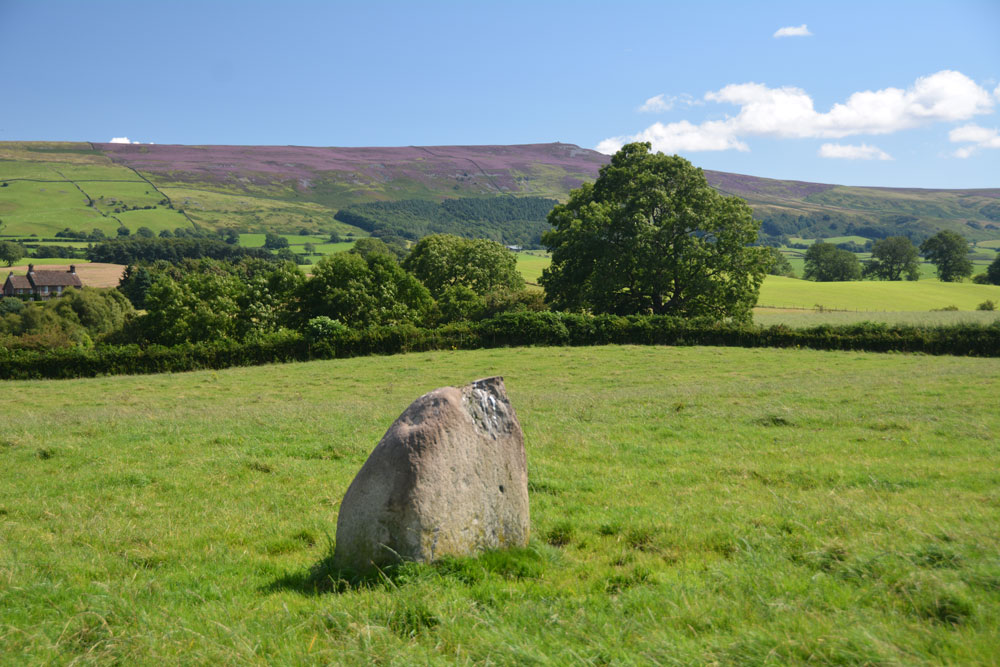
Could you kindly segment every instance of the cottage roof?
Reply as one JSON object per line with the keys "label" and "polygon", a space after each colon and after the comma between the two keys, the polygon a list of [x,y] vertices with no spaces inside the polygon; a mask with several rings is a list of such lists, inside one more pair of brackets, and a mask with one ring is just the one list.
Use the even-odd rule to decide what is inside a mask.
{"label": "cottage roof", "polygon": [[7,279],[13,289],[31,289],[31,284],[26,276],[10,274]]}
{"label": "cottage roof", "polygon": [[77,275],[68,271],[34,271],[27,276],[36,287],[48,286],[51,287],[59,286],[70,287],[82,287],[82,283]]}

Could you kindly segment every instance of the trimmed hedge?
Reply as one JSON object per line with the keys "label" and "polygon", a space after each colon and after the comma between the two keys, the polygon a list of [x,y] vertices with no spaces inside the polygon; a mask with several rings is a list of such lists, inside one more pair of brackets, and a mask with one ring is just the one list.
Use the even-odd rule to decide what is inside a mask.
{"label": "trimmed hedge", "polygon": [[341,332],[325,339],[310,341],[298,333],[288,332],[249,342],[224,341],[174,346],[104,346],[41,351],[0,349],[0,379],[66,378],[187,371],[289,362],[448,349],[472,349],[540,345],[544,346],[626,344],[649,345],[704,345],[746,347],[799,347],[823,350],[854,350],[990,357],[1000,356],[1000,322],[986,326],[974,324],[929,327],[893,326],[876,323],[794,329],[782,325],[767,327],[663,316],[617,316],[543,312],[506,313],[480,322],[460,322],[429,330],[407,325]]}

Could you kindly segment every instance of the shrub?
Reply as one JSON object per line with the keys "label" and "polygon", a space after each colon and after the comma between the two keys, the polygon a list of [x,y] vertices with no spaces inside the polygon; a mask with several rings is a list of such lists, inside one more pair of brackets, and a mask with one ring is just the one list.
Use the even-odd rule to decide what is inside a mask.
{"label": "shrub", "polygon": [[994,301],[990,300],[987,300],[979,304],[978,304],[976,309],[980,311],[996,311],[996,305]]}

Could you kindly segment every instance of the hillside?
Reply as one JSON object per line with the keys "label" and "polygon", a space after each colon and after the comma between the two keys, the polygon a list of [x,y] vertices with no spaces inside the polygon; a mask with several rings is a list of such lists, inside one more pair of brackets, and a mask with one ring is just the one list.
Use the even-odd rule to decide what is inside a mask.
{"label": "hillside", "polygon": [[[0,142],[0,217],[5,235],[50,235],[66,227],[114,234],[117,227],[148,227],[154,231],[192,225],[246,230],[364,232],[333,218],[336,212],[349,206],[377,202],[429,201],[509,195],[565,200],[570,190],[595,177],[608,156],[569,144],[371,148],[336,148],[281,146],[202,146],[28,142]],[[975,190],[932,190],[852,187],[770,179],[706,170],[708,181],[722,192],[743,197],[751,204],[767,235],[818,237],[855,235],[873,238],[900,233],[920,239],[941,228],[954,229],[973,241],[1000,239],[1000,188]]]}

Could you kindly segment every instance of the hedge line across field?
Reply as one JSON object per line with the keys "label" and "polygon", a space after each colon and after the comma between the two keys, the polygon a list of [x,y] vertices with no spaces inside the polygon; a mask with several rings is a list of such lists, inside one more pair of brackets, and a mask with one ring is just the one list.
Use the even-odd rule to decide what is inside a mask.
{"label": "hedge line across field", "polygon": [[508,313],[486,321],[457,323],[430,330],[407,325],[344,332],[318,341],[290,331],[252,342],[223,341],[204,344],[140,347],[135,345],[70,348],[46,351],[0,349],[0,379],[50,379],[172,372],[419,351],[527,346],[572,346],[618,344],[659,345],[705,345],[747,347],[800,347],[821,350],[848,350],[990,357],[1000,356],[1000,323],[988,325],[972,324],[926,327],[896,326],[874,323],[794,329],[782,325],[765,327],[660,316],[597,316],[548,312]]}

